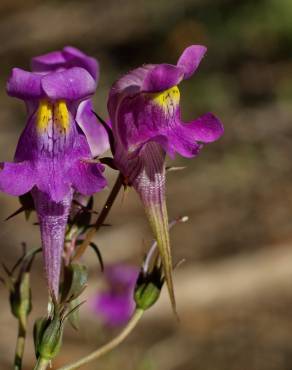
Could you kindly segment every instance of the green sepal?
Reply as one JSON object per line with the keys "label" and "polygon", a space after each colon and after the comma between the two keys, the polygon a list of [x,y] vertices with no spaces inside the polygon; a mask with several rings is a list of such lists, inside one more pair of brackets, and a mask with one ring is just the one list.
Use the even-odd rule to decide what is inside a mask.
{"label": "green sepal", "polygon": [[139,285],[135,290],[134,297],[136,304],[137,308],[142,308],[140,309],[146,310],[148,309],[155,304],[158,299],[159,299],[161,290],[158,286],[151,282],[150,282]]}
{"label": "green sepal", "polygon": [[70,301],[68,309],[69,309],[68,320],[71,325],[75,330],[79,330],[79,307],[80,303],[79,298],[73,299],[75,300]]}
{"label": "green sepal", "polygon": [[44,332],[48,324],[48,319],[43,317],[36,319],[33,329],[33,334],[35,353],[36,357],[39,357],[38,349],[40,344],[41,343]]}
{"label": "green sepal", "polygon": [[64,272],[64,280],[62,290],[62,295],[61,302],[68,302],[75,299],[83,292],[87,285],[88,271],[86,266],[78,263],[71,263],[70,265],[65,267]]}

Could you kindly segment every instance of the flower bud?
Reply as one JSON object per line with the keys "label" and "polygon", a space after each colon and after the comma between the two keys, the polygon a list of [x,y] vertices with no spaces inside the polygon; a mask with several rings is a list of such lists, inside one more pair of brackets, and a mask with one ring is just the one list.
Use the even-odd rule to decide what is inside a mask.
{"label": "flower bud", "polygon": [[35,324],[34,331],[34,335],[36,351],[36,356],[48,360],[52,360],[58,353],[61,347],[62,342],[63,328],[63,322],[59,314],[55,314],[53,319],[46,319],[42,318],[37,320]]}
{"label": "flower bud", "polygon": [[140,285],[139,284],[135,291],[134,296],[137,307],[142,309],[145,310],[149,309],[152,305],[154,305],[158,299],[160,295],[160,288],[156,286],[152,282],[148,282]]}
{"label": "flower bud", "polygon": [[40,317],[42,318],[39,318],[35,321],[33,329],[33,335],[36,358],[37,357],[39,356],[38,349],[39,346],[42,339],[42,337],[47,325],[48,319],[44,317]]}
{"label": "flower bud", "polygon": [[145,269],[145,264],[141,271],[138,278],[135,289],[134,296],[135,301],[138,308],[145,310],[149,308],[154,305],[159,298],[162,286],[163,286],[164,280],[162,267],[159,263],[157,256],[154,261],[154,265],[150,268]]}
{"label": "flower bud", "polygon": [[[145,310],[149,308],[156,303],[159,298],[162,287],[166,279],[161,258],[157,252],[158,242],[155,240],[145,257],[135,288],[134,297],[137,307],[138,308]],[[189,220],[187,216],[183,216],[175,219],[169,223],[168,228],[170,229],[178,223],[183,223]]]}

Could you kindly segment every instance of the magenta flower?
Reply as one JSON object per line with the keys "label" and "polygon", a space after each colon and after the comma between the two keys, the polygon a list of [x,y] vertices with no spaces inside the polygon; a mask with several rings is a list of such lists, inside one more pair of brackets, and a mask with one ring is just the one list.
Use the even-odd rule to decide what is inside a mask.
{"label": "magenta flower", "polygon": [[165,64],[153,65],[145,65],[130,72],[116,82],[112,87],[108,102],[108,106],[115,144],[114,162],[117,167],[139,194],[144,206],[153,231],[157,240],[164,267],[164,271],[172,303],[175,309],[175,303],[171,273],[172,267],[168,228],[168,220],[165,202],[165,158],[166,152],[173,159],[176,153],[186,157],[194,157],[198,155],[204,144],[217,140],[223,133],[223,127],[219,120],[212,114],[208,113],[188,123],[182,122],[180,111],[180,93],[177,85],[183,80],[189,78],[196,70],[206,51],[206,47],[198,45],[193,45],[184,50],[176,65]]}
{"label": "magenta flower", "polygon": [[106,283],[106,289],[102,292],[96,295],[92,304],[94,312],[98,314],[106,325],[111,326],[117,326],[127,322],[130,318],[135,307],[135,304],[133,295],[135,286],[139,271],[136,267],[120,264],[113,264],[113,265],[106,267],[104,272]]}
{"label": "magenta flower", "polygon": [[[91,105],[90,96],[95,92],[98,66],[96,61],[70,46],[61,51],[54,52],[32,59],[32,72],[28,72],[15,67],[7,83],[7,91],[9,95],[24,100],[27,106],[28,116],[26,126],[19,139],[13,163],[6,162],[1,164],[0,179],[0,190],[11,195],[19,196],[31,191],[40,223],[45,269],[48,283],[49,291],[57,297],[58,295],[60,270],[65,231],[74,190],[85,195],[90,195],[100,190],[107,184],[102,174],[104,166],[87,161],[94,155],[99,154],[106,146],[105,131],[94,120],[93,115],[88,114]],[[96,141],[90,141],[89,136],[96,129]]]}

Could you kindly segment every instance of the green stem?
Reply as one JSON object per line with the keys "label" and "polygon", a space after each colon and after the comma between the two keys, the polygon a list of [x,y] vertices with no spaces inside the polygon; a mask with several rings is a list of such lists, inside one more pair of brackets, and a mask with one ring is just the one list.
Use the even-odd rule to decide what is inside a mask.
{"label": "green stem", "polygon": [[90,354],[81,359],[76,362],[62,367],[56,370],[72,370],[80,368],[80,367],[93,361],[112,350],[125,340],[128,335],[132,332],[141,318],[145,310],[140,309],[136,309],[132,317],[124,329],[113,339],[109,342]]}
{"label": "green stem", "polygon": [[92,228],[88,231],[84,240],[82,244],[78,249],[78,250],[73,259],[75,260],[82,256],[86,249],[90,243],[96,232],[97,232],[104,222],[121,188],[123,184],[123,177],[120,173],[105,203],[103,208],[98,217],[93,228]]}
{"label": "green stem", "polygon": [[50,363],[50,360],[49,360],[39,357],[36,364],[34,368],[34,370],[46,370]]}
{"label": "green stem", "polygon": [[15,354],[14,365],[14,370],[21,370],[22,368],[22,362],[24,351],[25,345],[26,331],[27,321],[25,316],[22,320],[18,319],[18,334],[17,338]]}

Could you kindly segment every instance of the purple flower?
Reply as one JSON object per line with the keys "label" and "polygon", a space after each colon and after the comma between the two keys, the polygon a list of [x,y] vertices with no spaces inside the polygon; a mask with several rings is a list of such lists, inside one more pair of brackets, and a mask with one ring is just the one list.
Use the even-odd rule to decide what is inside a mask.
{"label": "purple flower", "polygon": [[178,61],[177,65],[164,64],[154,65],[145,65],[130,72],[116,82],[112,87],[108,102],[108,106],[115,144],[114,162],[117,167],[139,194],[144,206],[153,231],[157,240],[164,267],[164,271],[172,303],[175,309],[175,303],[171,273],[172,267],[168,228],[168,220],[165,202],[165,157],[166,153],[173,159],[176,153],[186,157],[194,157],[198,155],[204,144],[217,140],[223,133],[223,127],[219,120],[212,114],[208,113],[188,123],[182,122],[180,111],[180,93],[177,85],[183,80],[189,78],[196,70],[206,51],[206,46],[194,45],[185,49]]}
{"label": "purple flower", "polygon": [[96,136],[96,146],[87,138],[92,126],[97,125],[87,111],[91,105],[90,96],[95,92],[98,67],[97,62],[76,49],[68,47],[61,51],[54,52],[32,59],[32,72],[25,71],[18,68],[13,69],[7,84],[7,91],[9,95],[24,100],[27,106],[28,116],[26,126],[19,139],[13,163],[6,162],[1,164],[0,179],[0,190],[11,195],[19,196],[31,191],[40,223],[45,269],[50,292],[58,297],[60,270],[65,231],[69,212],[74,191],[84,195],[90,195],[100,190],[107,184],[102,174],[104,166],[87,161],[94,155],[104,149],[104,130],[99,128],[102,146],[98,148],[99,136]]}
{"label": "purple flower", "polygon": [[135,305],[133,294],[139,270],[135,267],[121,264],[114,264],[105,268],[104,272],[107,286],[105,290],[96,296],[92,304],[94,312],[101,316],[104,323],[109,326],[118,326],[128,321],[132,315]]}

